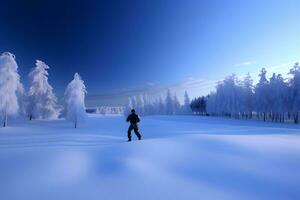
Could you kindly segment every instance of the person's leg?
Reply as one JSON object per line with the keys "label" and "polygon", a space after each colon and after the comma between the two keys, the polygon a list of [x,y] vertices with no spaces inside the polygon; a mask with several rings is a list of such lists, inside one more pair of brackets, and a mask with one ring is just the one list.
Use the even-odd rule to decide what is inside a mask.
{"label": "person's leg", "polygon": [[130,125],[128,129],[128,141],[131,141],[131,132],[133,128],[131,125]]}
{"label": "person's leg", "polygon": [[141,140],[141,135],[138,130],[138,127],[137,126],[133,126],[135,127],[133,128],[135,133],[139,140]]}

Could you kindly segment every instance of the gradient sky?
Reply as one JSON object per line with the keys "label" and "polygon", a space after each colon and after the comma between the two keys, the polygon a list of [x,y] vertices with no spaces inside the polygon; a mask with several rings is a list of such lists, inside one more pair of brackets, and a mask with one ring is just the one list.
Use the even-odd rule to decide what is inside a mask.
{"label": "gradient sky", "polygon": [[34,65],[36,59],[41,59],[51,67],[49,80],[59,97],[62,93],[75,72],[79,73],[85,81],[88,90],[89,98],[94,99],[94,104],[108,104],[114,101],[120,103],[119,99],[135,94],[147,91],[158,92],[170,87],[180,95],[186,89],[192,97],[208,93],[217,81],[234,72],[240,76],[250,72],[255,80],[260,67],[266,67],[271,72],[279,72],[285,74],[288,70],[300,57],[300,1],[294,0],[253,0],[249,1],[201,0],[196,1],[184,0],[151,0],[145,1],[141,0],[73,1],[46,1],[38,0],[16,1],[1,1],[0,22],[0,52],[9,51],[15,53],[24,85],[27,86],[27,74]]}

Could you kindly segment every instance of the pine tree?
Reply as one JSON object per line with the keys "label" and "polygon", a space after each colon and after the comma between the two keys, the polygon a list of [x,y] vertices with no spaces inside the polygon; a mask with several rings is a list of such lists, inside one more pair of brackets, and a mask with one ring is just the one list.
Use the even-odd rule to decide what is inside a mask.
{"label": "pine tree", "polygon": [[162,115],[166,114],[166,110],[165,105],[161,96],[160,95],[158,102],[158,110],[157,114],[161,114]]}
{"label": "pine tree", "polygon": [[143,111],[144,113],[142,114],[147,115],[153,114],[153,109],[152,107],[153,105],[149,98],[149,96],[145,94],[143,94],[142,97],[144,105],[144,109]]}
{"label": "pine tree", "polygon": [[132,100],[132,109],[136,109],[137,107],[137,97],[135,96],[133,96],[131,100]]}
{"label": "pine tree", "polygon": [[132,99],[130,96],[128,99],[128,103],[126,107],[125,108],[124,114],[126,115],[130,114],[131,110],[133,107]]}
{"label": "pine tree", "polygon": [[254,108],[254,95],[253,90],[254,86],[253,85],[253,81],[249,73],[247,73],[247,74],[243,81],[243,108],[242,110],[245,114],[247,119],[248,117],[251,118],[252,118],[252,112]]}
{"label": "pine tree", "polygon": [[27,113],[31,121],[32,118],[43,119],[57,119],[60,113],[60,109],[57,104],[57,98],[53,92],[53,88],[48,82],[48,72],[49,66],[42,61],[36,59],[36,67],[32,69],[32,70],[29,74],[29,78],[30,86],[28,94],[28,100]]}
{"label": "pine tree", "polygon": [[190,99],[188,95],[187,91],[185,91],[184,98],[183,113],[184,114],[191,114],[191,104]]}
{"label": "pine tree", "polygon": [[267,70],[266,72],[265,68],[262,68],[259,75],[260,79],[258,83],[255,88],[255,98],[256,104],[255,102],[256,109],[258,112],[262,112],[264,121],[266,121],[267,113],[269,109],[269,104],[268,100],[269,96],[269,83],[266,77]]}
{"label": "pine tree", "polygon": [[138,95],[140,96],[137,96],[136,101],[136,112],[140,114],[138,115],[144,115],[144,105],[145,107],[144,102],[144,100],[142,95]]}
{"label": "pine tree", "polygon": [[0,59],[0,112],[3,113],[3,127],[7,127],[8,115],[13,115],[18,113],[19,107],[17,95],[18,90],[22,86],[20,82],[20,77],[18,73],[18,66],[15,60],[15,56],[8,52],[6,52],[1,54]]}
{"label": "pine tree", "polygon": [[181,107],[180,103],[176,94],[174,95],[173,104],[173,113],[177,115],[180,114],[181,108]]}
{"label": "pine tree", "polygon": [[65,91],[66,117],[70,121],[74,122],[74,127],[77,128],[78,124],[78,122],[85,119],[86,118],[85,105],[85,94],[87,93],[86,88],[84,84],[84,82],[81,78],[78,73],[75,73],[74,78],[68,85]]}
{"label": "pine tree", "polygon": [[295,123],[299,123],[299,119],[300,103],[300,68],[299,63],[295,63],[295,64],[291,70],[290,70],[289,74],[293,76],[292,77],[289,82],[290,82],[291,92],[292,103],[292,107],[294,114],[294,121]]}
{"label": "pine tree", "polygon": [[285,111],[288,109],[287,103],[288,99],[288,88],[289,90],[287,83],[285,83],[284,79],[281,74],[278,74],[276,77],[276,85],[275,83],[276,91],[276,98],[275,105],[276,117],[276,121],[283,122],[284,122]]}
{"label": "pine tree", "polygon": [[166,114],[168,115],[172,115],[174,114],[173,105],[173,98],[172,98],[170,90],[168,88],[167,93],[167,95],[165,100]]}

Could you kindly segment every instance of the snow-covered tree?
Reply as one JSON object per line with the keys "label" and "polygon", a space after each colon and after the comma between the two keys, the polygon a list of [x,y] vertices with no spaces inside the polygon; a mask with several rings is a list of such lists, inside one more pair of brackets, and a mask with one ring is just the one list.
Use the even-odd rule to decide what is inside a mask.
{"label": "snow-covered tree", "polygon": [[239,82],[234,74],[230,75],[230,76],[226,77],[224,81],[220,82],[217,86],[216,95],[216,104],[217,102],[216,108],[219,113],[223,115],[230,116],[238,116],[241,110],[242,105],[241,92],[241,87]]}
{"label": "snow-covered tree", "polygon": [[157,107],[158,105],[158,114],[160,114],[164,115],[166,112],[165,104],[162,97],[160,96],[158,100]]}
{"label": "snow-covered tree", "polygon": [[134,95],[131,99],[132,104],[132,108],[130,109],[136,109],[137,107],[137,97],[135,96]]}
{"label": "snow-covered tree", "polygon": [[0,110],[3,120],[3,127],[7,127],[8,115],[13,115],[18,113],[19,107],[17,95],[17,93],[21,86],[20,79],[20,77],[18,73],[18,66],[16,62],[15,57],[14,55],[8,52],[6,52],[1,54],[0,59]]}
{"label": "snow-covered tree", "polygon": [[173,99],[170,91],[168,88],[167,93],[167,95],[165,101],[166,114],[168,115],[172,115],[174,113],[173,110]]}
{"label": "snow-covered tree", "polygon": [[273,74],[269,81],[269,94],[268,98],[269,110],[268,110],[271,114],[275,112],[276,112],[276,101],[278,101],[277,96],[278,96],[277,93],[277,87],[276,83],[277,85],[276,75],[274,72]]}
{"label": "snow-covered tree", "polygon": [[174,94],[173,103],[173,114],[177,114],[175,115],[181,114],[181,107],[180,103],[176,94]]}
{"label": "snow-covered tree", "polygon": [[[290,77],[289,81],[286,81],[281,74],[274,74],[269,78],[267,78],[267,72],[265,68],[262,68],[259,74],[259,81],[253,88],[253,82],[249,74],[245,77],[243,81],[239,81],[234,75],[228,77],[218,83],[216,87],[216,91],[211,93],[207,98],[206,107],[207,112],[211,115],[228,116],[235,116],[245,118],[247,119],[252,117],[252,115],[256,115],[257,119],[263,119],[264,121],[271,120],[275,122],[284,122],[287,116],[289,120],[293,117],[295,123],[299,123],[300,101],[300,67],[297,62],[289,72]],[[198,113],[198,107],[200,104],[200,98],[197,98],[192,101],[191,106],[194,113]]]}
{"label": "snow-covered tree", "polygon": [[269,110],[269,82],[266,77],[267,70],[266,72],[265,68],[262,68],[259,75],[260,78],[258,83],[255,88],[255,102],[256,111],[260,113],[263,113],[263,118],[265,122],[266,120],[267,113]]}
{"label": "snow-covered tree", "polygon": [[292,77],[289,82],[290,84],[291,89],[290,93],[292,101],[292,107],[294,118],[295,123],[298,123],[299,121],[300,103],[300,68],[299,63],[296,63],[290,71],[289,74],[293,76]]}
{"label": "snow-covered tree", "polygon": [[125,108],[124,114],[126,115],[130,114],[131,110],[133,107],[132,99],[130,96],[128,99],[128,102]]}
{"label": "snow-covered tree", "polygon": [[182,113],[185,114],[190,114],[192,113],[191,106],[190,98],[189,97],[187,91],[185,91],[184,98],[184,104],[182,108]]}
{"label": "snow-covered tree", "polygon": [[154,109],[154,103],[149,96],[150,95],[144,94],[142,95],[144,106],[143,114],[146,115],[150,115],[154,114],[155,110],[154,112],[155,107]]}
{"label": "snow-covered tree", "polygon": [[[206,110],[208,114],[209,112],[209,114],[214,116],[215,115],[219,115],[220,113],[220,111],[218,107],[217,97],[217,93],[215,92],[211,92],[209,95],[209,97],[206,103]],[[198,111],[197,107],[196,106],[196,111]]]}
{"label": "snow-covered tree", "polygon": [[281,74],[278,74],[276,77],[276,86],[275,84],[276,90],[276,97],[277,101],[275,103],[275,108],[276,116],[275,120],[278,121],[278,117],[280,122],[284,122],[284,114],[288,109],[287,103],[288,99],[288,92],[289,90],[288,85],[284,80],[284,79]]}
{"label": "snow-covered tree", "polygon": [[251,119],[252,115],[252,112],[254,108],[254,96],[253,89],[254,91],[253,81],[249,73],[248,73],[244,79],[242,83],[243,91],[242,97],[243,105],[242,111],[245,115],[246,118],[250,117]]}
{"label": "snow-covered tree", "polygon": [[287,92],[288,90],[287,85],[281,75],[281,74],[276,75],[274,72],[271,78],[270,77],[269,86],[269,96],[268,100],[269,106],[269,114],[271,117],[272,121],[280,121],[284,120],[284,116],[283,112],[287,109],[286,103],[287,105]]}
{"label": "snow-covered tree", "polygon": [[[139,115],[178,115],[183,113],[183,107],[180,103],[176,94],[172,94],[170,90],[167,90],[167,94],[164,101],[162,96],[156,96],[158,95],[151,96],[148,94],[137,95],[129,98],[129,101],[127,106],[126,107],[124,114],[127,115],[129,111],[133,108],[134,108]],[[189,99],[187,95],[186,98],[186,103],[189,104]],[[188,106],[190,110],[190,105],[185,105]],[[190,112],[188,113],[191,113],[191,109]]]}
{"label": "snow-covered tree", "polygon": [[74,127],[77,128],[79,121],[84,120],[86,117],[85,104],[85,94],[87,93],[86,88],[84,84],[84,82],[81,78],[78,73],[75,73],[74,78],[68,85],[65,91],[66,117],[68,120],[74,122]]}
{"label": "snow-covered tree", "polygon": [[48,72],[49,66],[42,61],[36,60],[35,66],[29,74],[29,82],[30,86],[28,94],[28,98],[27,113],[30,120],[34,118],[39,119],[57,119],[60,113],[60,109],[57,104],[57,98],[53,92],[53,88],[48,82]]}
{"label": "snow-covered tree", "polygon": [[140,115],[144,115],[144,109],[145,105],[144,104],[144,100],[142,95],[138,95],[136,98],[136,108],[135,108],[137,113],[140,113]]}
{"label": "snow-covered tree", "polygon": [[251,82],[249,77],[243,82],[239,81],[235,75],[227,76],[224,81],[218,83],[216,88],[216,92],[210,94],[207,103],[207,111],[214,115],[219,115],[233,117],[238,117],[236,118],[243,117],[245,112],[250,112],[251,104],[250,106],[247,98],[251,95]]}

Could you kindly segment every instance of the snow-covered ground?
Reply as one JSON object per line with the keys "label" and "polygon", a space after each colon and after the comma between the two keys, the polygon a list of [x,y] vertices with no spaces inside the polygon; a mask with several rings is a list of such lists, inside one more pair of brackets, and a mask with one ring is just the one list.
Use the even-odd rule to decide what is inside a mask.
{"label": "snow-covered ground", "polygon": [[60,199],[84,200],[115,199],[150,200],[185,199],[240,199],[285,199],[300,199],[300,131],[299,126],[204,117],[190,116],[163,116],[143,117],[140,127],[145,140],[140,141],[126,142],[126,135],[127,125],[122,116],[110,116],[90,115],[85,124],[75,130],[70,123],[63,120],[49,121],[11,122],[7,128],[0,128],[0,200],[15,200],[22,199],[35,200]]}

